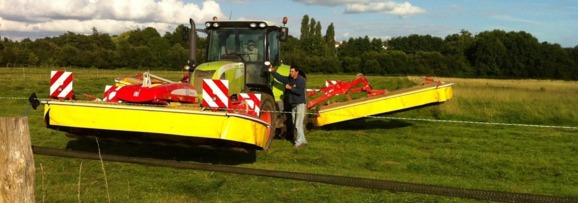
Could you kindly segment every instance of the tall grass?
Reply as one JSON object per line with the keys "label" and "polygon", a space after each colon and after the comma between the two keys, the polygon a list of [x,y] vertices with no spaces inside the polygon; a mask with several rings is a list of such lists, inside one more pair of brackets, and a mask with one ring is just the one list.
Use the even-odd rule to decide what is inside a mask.
{"label": "tall grass", "polygon": [[[259,151],[253,156],[225,151],[100,142],[99,147],[93,142],[86,143],[68,139],[63,133],[44,128],[41,107],[39,111],[29,111],[30,133],[34,145],[117,154],[231,165],[254,168],[361,177],[466,188],[578,197],[578,145],[578,129],[568,129],[458,123],[391,120],[380,117],[360,119],[312,129],[306,134],[310,146],[303,149],[294,149],[289,141],[279,139],[274,141],[269,151]],[[142,202],[308,202],[321,200],[332,202],[474,202],[470,200],[405,193],[399,193],[262,177],[155,167],[107,162],[104,178],[102,162],[35,155],[35,162],[42,170],[37,172],[37,201],[56,202]],[[530,80],[504,80],[437,78],[446,82],[453,82],[454,98],[442,104],[386,114],[387,117],[426,118],[452,120],[567,126],[578,127],[577,82]],[[0,80],[3,90],[0,94],[0,116],[20,116],[27,108],[26,97],[33,92],[44,98],[48,96],[48,84],[50,69],[38,69],[0,68]],[[133,75],[143,71],[133,70],[68,69],[75,73],[75,91],[101,96],[105,84],[112,84],[115,77]],[[420,83],[420,77],[374,77],[368,77],[374,89],[394,90]],[[352,75],[320,75],[311,74],[308,78],[309,88],[321,87],[328,78],[349,81],[356,77]],[[155,71],[155,75],[178,81],[182,72]]]}
{"label": "tall grass", "polygon": [[440,107],[448,119],[458,119],[476,121],[514,123],[528,124],[547,125],[577,126],[578,114],[578,82],[572,81],[518,80],[463,79],[454,78],[439,78],[445,81],[450,81],[454,82],[454,99]]}

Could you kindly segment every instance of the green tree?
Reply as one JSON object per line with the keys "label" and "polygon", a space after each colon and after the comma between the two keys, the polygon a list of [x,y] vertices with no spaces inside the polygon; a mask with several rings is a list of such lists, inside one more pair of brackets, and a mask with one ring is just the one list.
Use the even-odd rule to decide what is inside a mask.
{"label": "green tree", "polygon": [[93,45],[94,43],[95,48],[99,47],[107,50],[113,50],[116,48],[115,44],[109,34],[103,33],[93,33],[92,37],[91,35]]}
{"label": "green tree", "polygon": [[341,62],[335,57],[321,57],[322,61],[322,68],[320,68],[320,71],[323,73],[340,73],[344,71],[341,68]]}
{"label": "green tree", "polygon": [[505,34],[505,32],[497,30],[495,30],[491,32],[482,32],[476,36],[476,41],[471,48],[472,52],[470,56],[472,63],[475,68],[476,75],[483,77],[502,77],[501,68],[507,56],[507,50],[502,41],[501,40]]}
{"label": "green tree", "polygon": [[160,37],[154,37],[150,39],[149,38],[147,45],[149,47],[154,58],[155,63],[158,67],[158,65],[164,66],[166,61],[165,58],[167,57],[168,49],[171,47],[168,42],[163,39]]}
{"label": "green tree", "polygon": [[137,46],[132,49],[133,57],[131,58],[132,63],[130,65],[137,68],[149,68],[156,67],[156,59],[153,54],[153,53],[149,47],[145,46]]}
{"label": "green tree", "polygon": [[309,28],[307,29],[309,29],[308,33],[309,33],[308,37],[314,36],[316,35],[316,31],[317,21],[313,18],[310,19]]}
{"label": "green tree", "polygon": [[326,31],[325,39],[326,45],[326,49],[327,51],[325,56],[333,58],[337,57],[336,52],[335,44],[336,46],[335,37],[335,32],[333,23],[331,23],[328,27]]}
{"label": "green tree", "polygon": [[563,79],[568,80],[576,78],[577,76],[571,74],[575,73],[576,66],[564,50],[559,44],[551,44],[544,42],[541,46],[541,51],[539,59],[536,66],[535,77],[543,79]]}
{"label": "green tree", "polygon": [[377,57],[378,53],[376,52],[368,52],[362,55],[362,65],[361,70],[360,72],[367,75],[372,75],[381,74],[381,66],[379,62]]}
{"label": "green tree", "polygon": [[370,40],[368,36],[364,36],[366,37],[353,38],[347,39],[349,40],[343,43],[342,43],[338,50],[338,55],[339,57],[352,56],[359,56],[363,54],[364,53],[371,51],[371,44]]}
{"label": "green tree", "polygon": [[454,34],[446,36],[441,52],[445,57],[446,64],[449,70],[448,71],[452,74],[456,76],[471,76],[472,72],[472,66],[468,58],[468,54],[467,50],[470,50],[471,46],[474,44],[475,40],[472,34],[467,31],[462,29],[459,34]]}
{"label": "green tree", "polygon": [[117,67],[127,67],[131,63],[131,59],[133,56],[131,51],[132,49],[132,45],[127,41],[129,40],[120,40],[119,42],[118,40],[117,48],[115,52],[115,56],[114,65]]}
{"label": "green tree", "polygon": [[54,53],[58,53],[61,51],[60,47],[49,38],[42,38],[40,39],[36,39],[30,46],[30,51],[34,53],[38,58],[38,64],[55,65],[56,58],[56,54]]}
{"label": "green tree", "polygon": [[382,40],[378,38],[372,38],[370,42],[370,49],[371,51],[380,52],[384,51],[384,44]]}
{"label": "green tree", "polygon": [[390,48],[396,50],[400,50],[405,52],[409,54],[412,54],[418,51],[441,51],[443,44],[443,40],[438,37],[434,37],[430,35],[421,35],[413,34],[406,37],[397,37],[390,39],[387,43]]}
{"label": "green tree", "polygon": [[185,31],[185,26],[181,24],[182,25],[177,26],[173,32],[172,33],[166,32],[162,39],[166,40],[169,44],[171,46],[172,46],[176,44],[180,44],[182,47],[187,48],[189,47],[188,43],[184,38],[183,40],[184,29]]}
{"label": "green tree", "polygon": [[281,58],[284,64],[296,65],[300,66],[304,65],[301,59],[303,59],[305,56],[304,52],[301,50],[300,46],[300,40],[292,36],[289,36],[287,41],[283,43],[281,43]]}
{"label": "green tree", "polygon": [[93,51],[85,50],[84,51],[80,51],[80,52],[76,57],[76,64],[73,64],[73,65],[81,67],[94,67]]}
{"label": "green tree", "polygon": [[393,60],[393,69],[390,70],[390,73],[393,74],[407,75],[411,74],[409,67],[408,69],[409,63],[409,56],[405,53],[406,52],[393,50],[394,51],[388,51],[388,53],[391,57]]}
{"label": "green tree", "polygon": [[78,65],[78,55],[80,52],[80,50],[72,45],[67,44],[63,46],[62,50],[59,54],[58,60],[60,65],[65,66]]}
{"label": "green tree", "polygon": [[127,39],[129,43],[133,46],[142,46],[146,45],[147,41],[147,39],[144,34],[143,31],[139,28],[136,30],[134,30],[126,32],[128,37]]}
{"label": "green tree", "polygon": [[322,37],[321,30],[322,30],[322,26],[320,21],[316,21],[318,22],[315,25],[314,36],[317,37]]}
{"label": "green tree", "polygon": [[567,48],[568,56],[570,57],[571,63],[575,64],[574,65],[570,67],[570,71],[569,76],[571,80],[578,80],[578,46],[573,47],[575,48]]}
{"label": "green tree", "polygon": [[168,49],[167,54],[167,58],[166,65],[169,69],[178,70],[182,69],[187,63],[188,55],[188,50],[187,50],[179,43],[175,43],[172,47]]}
{"label": "green tree", "polygon": [[177,43],[172,46],[167,52],[167,58],[166,65],[171,69],[176,70],[180,70],[187,64],[187,60],[189,57],[189,51],[182,46],[180,45],[182,44]]}
{"label": "green tree", "polygon": [[155,28],[151,27],[146,27],[143,31],[142,29],[142,33],[145,41],[148,42],[150,39],[155,38],[159,38],[161,37],[157,30]]}
{"label": "green tree", "polygon": [[13,67],[17,61],[17,57],[19,50],[18,48],[11,46],[6,46],[4,49],[3,54],[3,58],[2,65],[5,65],[10,66],[10,63]]}
{"label": "green tree", "polygon": [[92,60],[92,64],[91,66],[101,69],[112,69],[114,64],[112,60],[115,58],[115,53],[113,50],[109,50],[102,48],[97,48],[97,49],[93,51]]}
{"label": "green tree", "polygon": [[35,54],[33,52],[29,52],[27,62],[27,64],[32,65],[38,65],[39,61],[39,57]]}
{"label": "green tree", "polygon": [[507,50],[507,57],[504,62],[501,68],[504,75],[508,77],[521,78],[528,77],[528,71],[536,66],[534,59],[539,56],[540,45],[539,41],[534,37],[528,33],[521,31],[523,32],[510,32],[506,33],[505,37],[502,41]]}
{"label": "green tree", "polygon": [[[307,57],[312,56],[327,56],[327,46],[321,33],[321,26],[320,22],[315,21],[312,17],[309,25],[305,25],[308,30],[308,37],[301,37],[300,43],[301,51],[304,52]],[[313,64],[309,64],[309,66],[316,66]],[[302,30],[306,30],[303,28],[302,26]],[[314,61],[312,60],[306,60],[309,61]]]}
{"label": "green tree", "polygon": [[343,71],[346,73],[358,73],[362,71],[361,64],[362,66],[362,62],[360,57],[353,56],[344,56],[342,62]]}
{"label": "green tree", "polygon": [[304,39],[309,37],[309,17],[308,15],[304,15],[302,19],[301,26],[301,34],[300,39]]}

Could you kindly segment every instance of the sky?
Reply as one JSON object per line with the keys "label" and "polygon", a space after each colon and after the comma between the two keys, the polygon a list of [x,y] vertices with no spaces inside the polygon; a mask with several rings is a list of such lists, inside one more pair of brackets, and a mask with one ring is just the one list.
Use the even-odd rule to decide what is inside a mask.
{"label": "sky", "polygon": [[281,23],[283,17],[288,17],[290,34],[298,38],[302,19],[305,14],[321,23],[323,34],[329,24],[334,23],[336,41],[342,41],[351,38],[365,37],[386,39],[414,34],[435,36],[443,38],[449,35],[465,30],[473,34],[497,29],[509,32],[524,31],[531,34],[540,41],[559,44],[563,47],[574,47],[578,45],[578,0],[402,0],[176,0],[3,0],[0,4],[0,37],[14,40],[33,39],[58,36],[69,31],[80,34],[91,34],[93,26],[100,32],[115,35],[138,28],[155,27],[162,36],[166,32],[172,32],[179,25],[188,23],[188,19],[192,18],[197,24],[197,28],[203,28],[204,21],[211,20],[215,15],[220,19],[243,20],[267,20]]}

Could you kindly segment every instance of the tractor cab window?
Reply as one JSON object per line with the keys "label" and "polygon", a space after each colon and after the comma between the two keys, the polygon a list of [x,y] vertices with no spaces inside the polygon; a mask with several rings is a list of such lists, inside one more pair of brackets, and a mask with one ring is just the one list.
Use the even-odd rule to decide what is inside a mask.
{"label": "tractor cab window", "polygon": [[244,28],[234,27],[236,28],[222,28],[209,31],[209,49],[207,59],[209,61],[229,60],[236,61],[243,61],[247,63],[259,63],[265,60],[263,59],[264,47],[264,40],[265,32],[264,30]]}
{"label": "tractor cab window", "polygon": [[267,51],[269,60],[272,64],[276,66],[280,65],[281,61],[280,60],[280,48],[279,31],[275,30],[271,30],[268,34],[267,39]]}

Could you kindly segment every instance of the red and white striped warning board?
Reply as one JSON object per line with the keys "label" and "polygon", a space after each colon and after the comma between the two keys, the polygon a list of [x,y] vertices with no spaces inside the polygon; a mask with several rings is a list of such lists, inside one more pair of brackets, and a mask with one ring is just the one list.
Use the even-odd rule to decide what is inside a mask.
{"label": "red and white striped warning board", "polygon": [[73,76],[72,72],[62,71],[51,71],[50,90],[50,96],[51,98],[62,99],[72,99],[74,95],[73,94]]}
{"label": "red and white striped warning board", "polygon": [[228,108],[230,105],[230,100],[228,94],[228,87],[229,83],[228,80],[220,80],[204,79],[203,84],[202,99],[203,97],[202,105],[203,107],[222,108]]}
{"label": "red and white striped warning board", "polygon": [[260,112],[261,100],[261,94],[247,93],[241,93],[239,94],[241,97],[246,103],[250,110],[254,111],[257,116],[258,116]]}
{"label": "red and white striped warning board", "polygon": [[106,85],[105,88],[104,96],[103,101],[108,102],[118,102],[118,98],[116,97],[117,91],[119,91],[122,87],[123,86],[118,86]]}
{"label": "red and white striped warning board", "polygon": [[337,84],[337,81],[333,80],[328,80],[325,82],[325,86],[327,87],[332,86]]}

